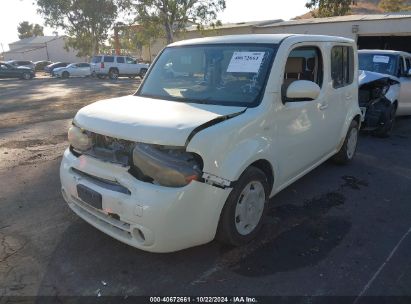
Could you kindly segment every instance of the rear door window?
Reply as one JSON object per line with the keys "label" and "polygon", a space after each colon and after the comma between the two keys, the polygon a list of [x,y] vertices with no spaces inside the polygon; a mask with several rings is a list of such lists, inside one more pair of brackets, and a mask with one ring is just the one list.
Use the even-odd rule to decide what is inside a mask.
{"label": "rear door window", "polygon": [[109,63],[114,62],[114,56],[104,56],[104,62],[105,62]]}
{"label": "rear door window", "polygon": [[117,63],[124,63],[125,61],[124,62],[124,57],[117,57]]}
{"label": "rear door window", "polygon": [[333,87],[338,88],[343,87],[349,85],[353,82],[354,68],[354,55],[353,48],[348,46],[334,46],[331,51],[331,77],[333,81]]}

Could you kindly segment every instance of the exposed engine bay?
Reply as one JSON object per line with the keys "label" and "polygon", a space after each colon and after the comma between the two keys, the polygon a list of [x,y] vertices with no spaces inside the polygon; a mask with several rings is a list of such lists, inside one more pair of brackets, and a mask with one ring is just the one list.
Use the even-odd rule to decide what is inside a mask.
{"label": "exposed engine bay", "polygon": [[394,77],[389,75],[366,71],[360,71],[359,78],[359,105],[363,114],[363,121],[362,125],[363,129],[377,131],[382,135],[391,129],[395,116],[398,100],[400,84],[399,80]]}
{"label": "exposed engine bay", "polygon": [[102,135],[87,131],[78,131],[74,125],[69,133],[71,133],[72,142],[81,142],[83,145],[77,145],[78,148],[72,146],[72,151],[78,155],[84,154],[105,161],[121,165],[125,167],[130,167],[129,171],[133,176],[142,181],[170,187],[183,187],[193,180],[201,180],[203,164],[201,157],[193,153],[186,152],[184,148],[180,147],[173,147],[140,143],[124,140]]}

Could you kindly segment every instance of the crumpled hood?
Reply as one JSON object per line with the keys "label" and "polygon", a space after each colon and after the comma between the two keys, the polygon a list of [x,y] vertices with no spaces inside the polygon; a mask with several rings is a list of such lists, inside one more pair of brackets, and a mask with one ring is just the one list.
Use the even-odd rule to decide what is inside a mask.
{"label": "crumpled hood", "polygon": [[177,146],[184,146],[189,136],[194,129],[212,120],[239,113],[245,110],[245,107],[236,107],[186,103],[147,98],[135,96],[126,96],[122,97],[104,100],[91,104],[81,109],[74,118],[74,122],[77,126],[96,133],[116,138],[146,143]]}
{"label": "crumpled hood", "polygon": [[397,82],[399,82],[399,79],[391,75],[374,72],[362,70],[359,70],[359,84],[360,86],[365,84],[370,83],[374,81],[386,78],[388,78]]}

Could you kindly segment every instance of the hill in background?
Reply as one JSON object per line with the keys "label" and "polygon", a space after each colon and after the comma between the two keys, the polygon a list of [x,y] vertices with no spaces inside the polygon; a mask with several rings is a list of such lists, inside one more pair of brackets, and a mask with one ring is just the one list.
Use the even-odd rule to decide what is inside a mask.
{"label": "hill in background", "polygon": [[[378,14],[383,13],[383,9],[382,11],[378,6],[380,0],[358,0],[357,5],[351,7],[351,12],[348,14],[357,15],[374,14]],[[310,12],[300,16],[295,17],[294,19],[308,19],[313,18]],[[407,2],[411,5],[410,1]]]}

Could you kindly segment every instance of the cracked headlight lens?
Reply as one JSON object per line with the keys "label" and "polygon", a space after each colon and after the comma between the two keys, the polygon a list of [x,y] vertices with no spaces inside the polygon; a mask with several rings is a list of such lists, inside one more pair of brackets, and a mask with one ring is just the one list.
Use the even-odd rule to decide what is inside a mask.
{"label": "cracked headlight lens", "polygon": [[71,146],[75,149],[81,151],[85,151],[89,150],[92,146],[92,139],[86,132],[86,131],[74,125],[69,128],[68,133],[68,140]]}
{"label": "cracked headlight lens", "polygon": [[166,147],[137,143],[133,151],[133,164],[142,174],[152,179],[155,184],[171,187],[182,187],[194,180],[200,180],[202,171],[202,160],[197,154],[186,152],[185,149],[173,147]]}

